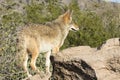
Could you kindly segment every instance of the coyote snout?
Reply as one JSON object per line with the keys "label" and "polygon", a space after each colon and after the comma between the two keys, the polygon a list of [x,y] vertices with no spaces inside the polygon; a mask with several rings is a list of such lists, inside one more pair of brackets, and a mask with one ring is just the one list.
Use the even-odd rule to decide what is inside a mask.
{"label": "coyote snout", "polygon": [[79,29],[78,25],[77,25],[74,23],[73,22],[70,26],[70,30],[74,31],[78,31]]}

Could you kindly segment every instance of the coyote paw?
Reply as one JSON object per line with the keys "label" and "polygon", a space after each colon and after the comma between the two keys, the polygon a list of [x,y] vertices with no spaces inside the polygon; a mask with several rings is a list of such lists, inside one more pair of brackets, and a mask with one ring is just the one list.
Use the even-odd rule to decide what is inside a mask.
{"label": "coyote paw", "polygon": [[28,78],[33,76],[28,72],[27,73]]}
{"label": "coyote paw", "polygon": [[46,72],[46,75],[51,75],[51,72]]}
{"label": "coyote paw", "polygon": [[39,69],[38,68],[34,71],[37,73],[40,73]]}
{"label": "coyote paw", "polygon": [[41,78],[45,77],[45,73],[42,71],[40,71],[39,74]]}
{"label": "coyote paw", "polygon": [[29,73],[28,77],[32,77],[31,73],[30,75]]}

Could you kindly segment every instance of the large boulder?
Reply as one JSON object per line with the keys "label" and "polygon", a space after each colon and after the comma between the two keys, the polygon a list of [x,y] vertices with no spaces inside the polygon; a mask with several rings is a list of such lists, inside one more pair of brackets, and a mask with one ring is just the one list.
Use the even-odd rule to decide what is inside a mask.
{"label": "large boulder", "polygon": [[[106,41],[101,47],[97,48],[92,48],[88,46],[84,46],[72,47],[64,50],[53,56],[51,56],[51,61],[53,68],[52,75],[51,79],[54,80],[120,80],[120,39],[118,38],[114,38]],[[30,78],[32,79],[29,80],[47,80],[50,78],[46,76],[42,78],[40,76],[36,76],[36,75]]]}

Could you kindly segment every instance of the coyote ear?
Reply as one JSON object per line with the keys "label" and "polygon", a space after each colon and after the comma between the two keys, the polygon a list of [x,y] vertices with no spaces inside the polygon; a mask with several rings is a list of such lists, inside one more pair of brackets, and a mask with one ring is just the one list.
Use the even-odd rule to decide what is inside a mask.
{"label": "coyote ear", "polygon": [[64,16],[69,17],[71,17],[73,12],[73,11],[69,9],[69,10],[66,11],[64,15]]}
{"label": "coyote ear", "polygon": [[63,18],[65,23],[70,23],[68,22],[72,21],[72,12],[73,14],[72,10],[68,10],[65,14],[64,12]]}
{"label": "coyote ear", "polygon": [[71,17],[73,13],[73,10],[68,10],[70,15]]}

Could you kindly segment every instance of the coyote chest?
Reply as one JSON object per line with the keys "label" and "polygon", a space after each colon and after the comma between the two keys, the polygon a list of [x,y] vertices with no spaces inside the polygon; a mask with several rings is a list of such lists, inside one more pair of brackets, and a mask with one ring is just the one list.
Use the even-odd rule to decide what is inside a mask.
{"label": "coyote chest", "polygon": [[50,43],[51,42],[42,41],[40,43],[39,52],[46,52],[51,50],[51,49],[55,46]]}

